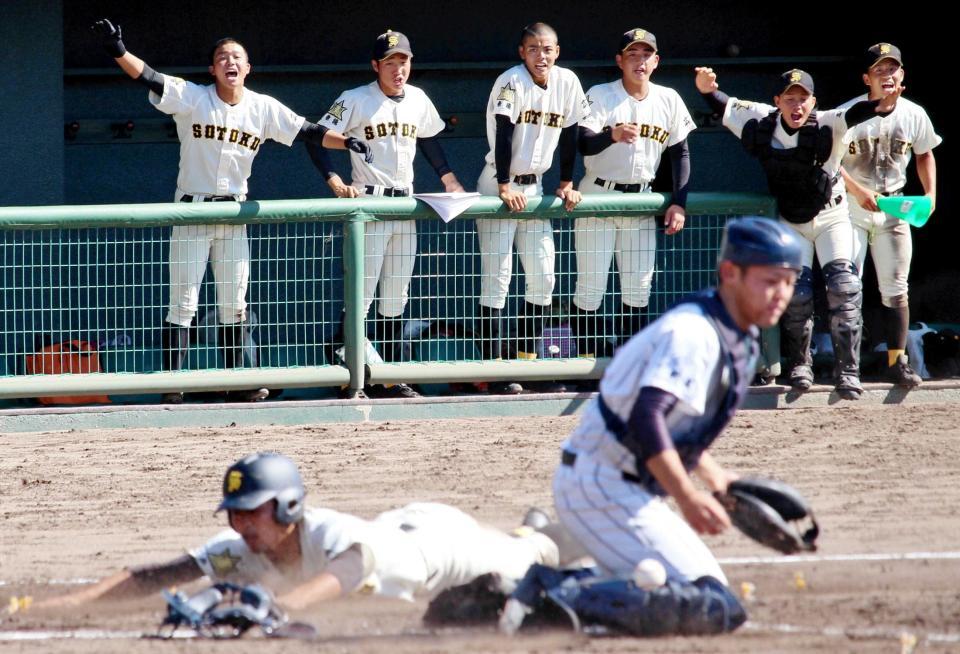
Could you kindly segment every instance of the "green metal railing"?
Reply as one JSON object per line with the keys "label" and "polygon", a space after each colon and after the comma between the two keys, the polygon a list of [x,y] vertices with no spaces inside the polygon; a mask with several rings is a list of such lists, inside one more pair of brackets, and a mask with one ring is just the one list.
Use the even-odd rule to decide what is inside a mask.
{"label": "green metal railing", "polygon": [[[575,358],[563,327],[576,276],[572,231],[574,217],[661,215],[669,203],[669,195],[587,195],[574,212],[566,212],[556,197],[533,198],[523,214],[509,214],[497,198],[480,198],[465,214],[445,225],[425,203],[409,198],[292,200],[234,203],[191,203],[0,208],[0,278],[3,284],[0,329],[4,349],[0,369],[0,398],[242,389],[257,386],[292,388],[348,386],[357,390],[367,383],[434,383],[506,380],[596,378],[608,360]],[[188,371],[159,372],[158,333],[167,304],[166,256],[171,225],[248,224],[252,256],[249,308],[257,317],[257,367],[224,370],[213,346],[213,285],[206,273]],[[557,276],[553,310],[542,325],[563,342],[557,356],[535,361],[480,360],[471,328],[477,302],[480,273],[473,219],[494,217],[521,220],[532,217],[553,219]],[[726,217],[747,214],[773,215],[775,206],[767,196],[743,194],[691,194],[686,229],[670,238],[657,229],[657,260],[649,311],[652,319],[685,294],[712,283],[717,246]],[[368,222],[417,220],[418,257],[405,316],[405,334],[392,343],[376,339],[382,317],[364,315],[364,233]],[[87,374],[27,374],[24,362],[46,345],[71,341],[98,343],[103,372]],[[600,312],[611,338],[622,337],[615,267]],[[514,275],[505,313],[512,316],[523,299],[523,272],[514,252]],[[366,337],[371,326],[377,349],[394,353],[391,363],[368,362]],[[342,327],[343,342],[342,363],[336,362],[334,336]]]}

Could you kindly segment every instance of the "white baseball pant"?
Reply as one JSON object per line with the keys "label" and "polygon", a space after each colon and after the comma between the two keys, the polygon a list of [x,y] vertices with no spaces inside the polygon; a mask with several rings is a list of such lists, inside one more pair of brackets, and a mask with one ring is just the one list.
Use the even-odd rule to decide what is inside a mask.
{"label": "white baseball pant", "polygon": [[368,222],[365,226],[364,245],[365,249],[364,264],[364,313],[368,310],[373,301],[378,285],[380,291],[378,309],[380,315],[387,317],[396,317],[402,314],[408,299],[408,293],[416,260],[417,246],[416,222],[412,220],[392,220],[380,222]]}
{"label": "white baseball pant", "polygon": [[[632,307],[646,307],[649,302],[656,257],[656,222],[653,216],[617,217],[610,218],[588,217],[575,219],[575,243],[577,266],[577,281],[573,302],[579,308],[586,311],[596,311],[600,306],[607,287],[607,280],[612,258],[615,253],[620,279],[622,303]],[[581,182],[579,188],[583,194],[617,194],[621,192],[602,188],[594,183],[595,176],[588,174]]]}
{"label": "white baseball pant", "polygon": [[622,479],[622,470],[598,463],[581,452],[572,466],[560,465],[556,470],[553,481],[554,502],[560,522],[588,552],[605,572],[619,578],[631,578],[638,563],[651,557],[664,565],[669,579],[689,582],[707,574],[726,584],[727,580],[715,557],[684,519],[669,508],[663,499],[647,492],[642,486]]}
{"label": "white baseball pant", "polygon": [[821,266],[839,259],[854,261],[854,238],[848,203],[845,197],[837,205],[823,210],[808,222],[799,224],[790,222],[780,217],[781,223],[795,231],[801,237],[802,265],[811,269],[815,252]]}
{"label": "white baseball pant", "polygon": [[887,307],[893,307],[891,299],[900,296],[906,296],[908,292],[908,280],[912,256],[912,241],[909,224],[904,221],[882,212],[872,212],[862,208],[852,195],[848,195],[851,219],[854,230],[854,259],[861,277],[867,253],[869,247],[876,271],[882,302]]}
{"label": "white baseball pant", "polygon": [[[188,327],[198,311],[199,291],[209,258],[213,271],[220,323],[225,325],[243,322],[246,318],[246,299],[250,270],[250,254],[246,225],[186,225],[172,227],[168,260],[170,284],[169,308],[166,318],[168,323]],[[174,201],[179,202],[184,193],[177,191]]]}
{"label": "white baseball pant", "polygon": [[427,568],[423,589],[432,592],[468,583],[480,575],[495,572],[508,579],[519,580],[533,563],[556,566],[560,563],[557,547],[546,535],[536,532],[521,536],[513,536],[478,522],[473,518],[455,507],[436,503],[413,503],[402,508],[382,513],[375,519],[376,523],[404,529],[418,544]]}
{"label": "white baseball pant", "polygon": [[[545,219],[476,219],[476,223],[481,260],[481,294],[479,303],[490,308],[504,309],[512,274],[512,251],[515,243],[524,273],[525,285],[524,298],[529,303],[542,306],[550,305],[555,284],[555,250],[551,222]],[[495,168],[489,165],[484,168],[478,181],[478,190],[482,195],[499,196]],[[529,197],[542,195],[542,184],[539,178],[537,183],[521,186],[511,182],[511,189],[518,191]]]}

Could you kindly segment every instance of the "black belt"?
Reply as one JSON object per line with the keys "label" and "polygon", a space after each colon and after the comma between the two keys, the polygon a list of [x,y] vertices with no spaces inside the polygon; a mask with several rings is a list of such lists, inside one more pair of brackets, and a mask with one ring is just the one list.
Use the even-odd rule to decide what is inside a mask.
{"label": "black belt", "polygon": [[843,195],[837,195],[837,196],[827,201],[824,207],[825,209],[834,207],[840,204],[843,199]]}
{"label": "black belt", "polygon": [[[201,196],[199,202],[212,202],[235,201],[237,200],[234,196],[226,195],[217,195],[215,196]],[[180,202],[193,202],[195,196],[186,194],[181,197]]]}
{"label": "black belt", "polygon": [[885,192],[880,192],[879,195],[885,197],[899,196],[903,196],[903,189],[898,189],[900,190]]}
{"label": "black belt", "polygon": [[[577,458],[577,454],[573,452],[563,449],[561,456],[561,462],[563,466],[573,467]],[[643,485],[643,480],[638,476],[625,471],[621,471],[621,477],[623,481]]]}
{"label": "black belt", "polygon": [[609,183],[608,181],[598,177],[594,181],[595,184],[606,188],[611,188],[616,191],[626,193],[639,193],[644,191],[647,186],[648,185],[639,183],[633,184],[614,183],[611,187],[606,187]]}
{"label": "black belt", "polygon": [[[407,197],[411,194],[408,188],[399,188],[383,187],[381,195],[387,197]],[[369,195],[375,195],[377,191],[377,187],[370,185],[365,185],[365,193]]]}
{"label": "black belt", "polygon": [[527,174],[525,175],[518,175],[513,178],[514,183],[521,185],[532,185],[537,183],[537,175],[533,174]]}

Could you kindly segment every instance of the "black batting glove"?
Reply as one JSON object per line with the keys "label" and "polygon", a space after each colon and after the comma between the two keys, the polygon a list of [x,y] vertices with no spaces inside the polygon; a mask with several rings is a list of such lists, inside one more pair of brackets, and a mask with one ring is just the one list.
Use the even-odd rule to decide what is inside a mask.
{"label": "black batting glove", "polygon": [[363,155],[366,163],[369,164],[373,163],[374,157],[371,148],[365,143],[354,137],[347,137],[344,142],[346,149]]}
{"label": "black batting glove", "polygon": [[101,37],[103,46],[108,55],[114,58],[120,58],[126,53],[126,49],[122,41],[121,28],[119,25],[114,26],[109,19],[104,18],[95,22],[90,28]]}

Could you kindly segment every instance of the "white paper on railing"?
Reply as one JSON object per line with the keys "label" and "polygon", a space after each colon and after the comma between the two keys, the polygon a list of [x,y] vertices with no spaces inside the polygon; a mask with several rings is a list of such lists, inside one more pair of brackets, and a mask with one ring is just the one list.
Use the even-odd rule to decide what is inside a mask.
{"label": "white paper on railing", "polygon": [[414,194],[413,197],[423,201],[432,207],[445,223],[448,223],[472,206],[482,194],[475,192],[455,192],[453,193],[430,193]]}

